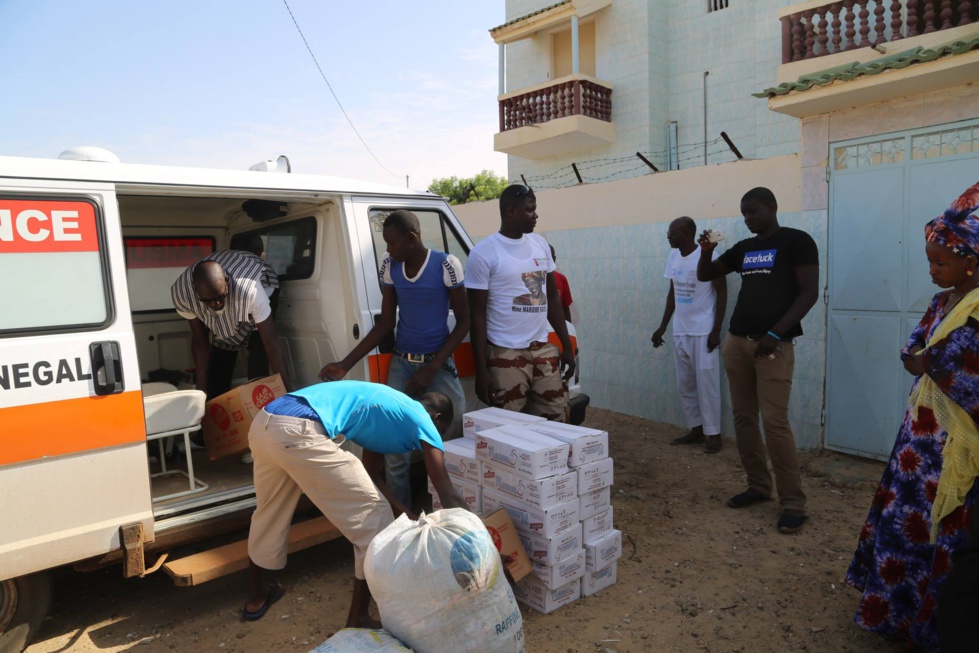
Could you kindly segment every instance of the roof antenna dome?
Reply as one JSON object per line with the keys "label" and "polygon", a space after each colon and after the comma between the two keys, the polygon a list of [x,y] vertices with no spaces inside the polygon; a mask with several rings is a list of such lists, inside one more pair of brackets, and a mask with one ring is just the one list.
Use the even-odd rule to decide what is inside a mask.
{"label": "roof antenna dome", "polygon": [[58,160],[86,161],[108,163],[120,163],[119,157],[109,150],[102,148],[90,146],[76,146],[65,150],[58,156]]}

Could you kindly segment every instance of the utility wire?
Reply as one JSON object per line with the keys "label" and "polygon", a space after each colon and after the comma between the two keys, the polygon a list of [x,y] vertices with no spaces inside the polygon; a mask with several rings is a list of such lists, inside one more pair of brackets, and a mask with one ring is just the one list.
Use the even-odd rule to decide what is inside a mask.
{"label": "utility wire", "polygon": [[289,14],[294,24],[302,39],[304,44],[322,78],[328,87],[337,104],[351,128],[372,157],[380,167],[393,176],[400,178],[404,176],[394,173],[383,164],[374,153],[354,125],[352,121],[346,112],[323,71],[292,11],[287,0],[283,0]]}

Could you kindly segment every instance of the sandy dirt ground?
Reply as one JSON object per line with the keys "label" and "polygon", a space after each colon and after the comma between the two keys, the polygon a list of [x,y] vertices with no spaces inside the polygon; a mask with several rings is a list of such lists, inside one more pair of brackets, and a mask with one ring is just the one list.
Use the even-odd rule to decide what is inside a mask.
{"label": "sandy dirt ground", "polygon": [[[708,457],[699,447],[672,447],[667,444],[684,429],[601,410],[591,410],[586,425],[609,430],[616,479],[612,492],[616,527],[623,531],[624,549],[615,586],[545,616],[523,606],[528,653],[619,653],[645,651],[708,652],[898,652],[910,650],[859,630],[851,621],[859,595],[842,580],[883,464],[829,453],[803,455],[805,489],[810,501],[810,523],[797,535],[777,534],[775,501],[737,510],[725,507],[724,499],[742,490],[745,482],[733,441],[725,440],[723,452]],[[238,622],[247,580],[243,572],[193,588],[177,588],[161,573],[142,579],[123,580],[117,568],[90,574],[66,573],[57,579],[54,608],[28,653],[144,651],[306,651],[325,640],[343,625],[351,594],[353,565],[350,545],[338,540],[295,554],[280,577],[288,593],[259,623]]]}

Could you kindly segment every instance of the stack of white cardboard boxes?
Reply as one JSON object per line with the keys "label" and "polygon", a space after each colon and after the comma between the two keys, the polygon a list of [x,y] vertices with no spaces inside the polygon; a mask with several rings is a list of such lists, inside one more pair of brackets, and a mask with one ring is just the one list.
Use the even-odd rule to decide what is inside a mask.
{"label": "stack of white cardboard boxes", "polygon": [[[445,443],[445,462],[454,486],[478,514],[488,514],[502,507],[508,511],[535,570],[518,584],[514,592],[520,601],[546,614],[579,598],[593,594],[616,582],[617,559],[621,556],[621,532],[612,528],[613,517],[609,491],[613,481],[613,461],[608,455],[608,434],[603,431],[548,421],[541,418],[495,408],[489,408],[464,414],[464,438]],[[434,510],[442,507],[430,482]]]}

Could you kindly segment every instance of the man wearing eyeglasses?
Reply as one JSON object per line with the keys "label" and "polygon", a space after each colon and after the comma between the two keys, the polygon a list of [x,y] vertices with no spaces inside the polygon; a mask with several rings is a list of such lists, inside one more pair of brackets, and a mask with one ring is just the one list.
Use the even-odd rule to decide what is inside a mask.
{"label": "man wearing eyeglasses", "polygon": [[278,275],[268,263],[251,252],[224,249],[201,259],[187,269],[171,287],[172,300],[178,314],[190,322],[197,389],[205,391],[209,400],[230,390],[238,351],[248,348],[251,334],[257,330],[267,358],[250,354],[248,372],[250,378],[266,376],[270,364],[273,373],[280,374],[286,389],[292,388],[285,361],[276,339],[273,318],[279,285]]}
{"label": "man wearing eyeglasses", "polygon": [[[476,369],[476,394],[479,399],[490,406],[525,412],[556,421],[568,421],[568,395],[566,380],[573,374],[575,365],[573,348],[568,334],[564,311],[554,279],[555,266],[547,242],[539,235],[533,233],[537,223],[536,198],[530,187],[514,184],[504,190],[500,198],[501,227],[498,232],[480,241],[470,253],[465,284],[468,292],[471,317],[471,339]],[[549,322],[563,347],[561,351],[547,340]]]}

